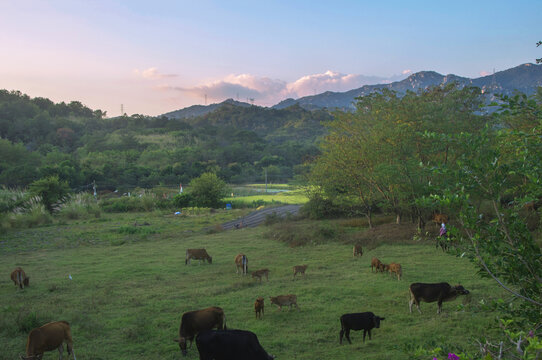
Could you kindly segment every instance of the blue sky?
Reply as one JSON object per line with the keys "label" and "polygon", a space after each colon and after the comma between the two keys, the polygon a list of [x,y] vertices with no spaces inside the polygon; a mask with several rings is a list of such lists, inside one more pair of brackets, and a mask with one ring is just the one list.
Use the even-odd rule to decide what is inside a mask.
{"label": "blue sky", "polygon": [[287,97],[300,97],[329,90],[346,91],[366,84],[398,80],[418,71],[429,70],[474,78],[529,62],[542,56],[542,48],[536,48],[536,42],[541,39],[542,1],[301,1],[100,1],[16,1],[0,0],[0,40],[2,52],[0,59],[0,88],[19,90],[31,96],[48,97],[55,101],[79,101],[92,108],[106,110],[110,116],[119,115],[122,103],[126,112],[156,115],[195,104],[217,102],[233,97],[243,101],[252,97],[255,104],[271,105]]}

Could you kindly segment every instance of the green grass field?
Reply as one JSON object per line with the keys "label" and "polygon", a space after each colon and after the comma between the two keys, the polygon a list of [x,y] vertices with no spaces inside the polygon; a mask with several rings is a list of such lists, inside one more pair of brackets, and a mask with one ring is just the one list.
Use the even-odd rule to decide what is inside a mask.
{"label": "green grass field", "polygon": [[[353,259],[350,245],[334,243],[293,248],[265,237],[266,227],[207,234],[206,228],[238,216],[240,212],[222,211],[218,213],[180,217],[161,212],[108,215],[101,219],[6,233],[0,236],[0,317],[1,359],[14,359],[24,351],[28,329],[53,320],[67,320],[71,325],[77,359],[181,359],[181,352],[173,339],[177,337],[181,313],[187,311],[212,306],[221,306],[225,310],[228,327],[251,330],[256,333],[265,349],[279,359],[415,359],[414,352],[418,346],[429,348],[439,346],[450,351],[475,350],[475,340],[495,331],[497,314],[479,305],[503,295],[492,281],[478,277],[474,266],[466,259],[447,255],[428,245],[383,245],[365,253],[361,259]],[[422,303],[422,314],[408,312],[408,285],[415,281],[462,283],[473,295],[443,304],[444,314],[436,315],[437,305]],[[385,318],[380,329],[373,330],[373,340],[361,343],[362,332],[351,332],[352,344],[339,345],[340,315],[344,313],[370,311]],[[241,251],[249,258],[249,271],[264,268],[271,269],[269,282],[259,283],[235,273],[234,258]],[[387,275],[371,273],[369,263],[373,255],[388,263],[394,261],[403,264],[404,279],[400,282]],[[289,293],[297,294],[300,311],[279,311],[269,303],[269,297]],[[205,247],[213,257],[213,264],[184,263],[186,248]],[[9,278],[9,274],[15,266],[22,266],[30,277],[30,287],[18,291]],[[255,320],[253,304],[257,296],[265,297],[265,314],[263,320]],[[292,280],[292,265],[308,264],[307,277]],[[195,343],[185,359],[198,359]],[[44,359],[58,359],[57,351],[45,354]],[[149,226],[132,226],[136,222],[148,222]]]}

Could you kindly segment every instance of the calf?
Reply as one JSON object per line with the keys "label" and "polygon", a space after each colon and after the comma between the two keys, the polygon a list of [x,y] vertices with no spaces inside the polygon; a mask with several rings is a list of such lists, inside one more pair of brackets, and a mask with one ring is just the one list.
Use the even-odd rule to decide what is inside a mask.
{"label": "calf", "polygon": [[374,313],[370,312],[365,312],[361,313],[357,313],[343,314],[340,318],[341,325],[340,336],[340,344],[342,344],[343,334],[351,345],[350,334],[350,330],[364,330],[363,337],[363,342],[365,342],[365,338],[367,333],[369,334],[369,339],[371,339],[371,329],[380,327],[380,321],[385,320],[385,318],[374,315]]}
{"label": "calf", "polygon": [[363,254],[363,250],[361,245],[358,244],[353,246],[353,257],[355,258],[357,256],[361,257]]}
{"label": "calf", "polygon": [[262,318],[264,313],[264,298],[262,297],[258,297],[254,303],[255,313],[256,318]]}
{"label": "calf", "polygon": [[236,273],[239,273],[239,270],[240,268],[243,275],[247,275],[248,267],[248,260],[245,254],[238,254],[235,258],[236,269]]}
{"label": "calf", "polygon": [[448,222],[448,215],[434,212],[432,215],[432,221],[438,226],[441,224],[447,224]]}
{"label": "calf", "polygon": [[374,271],[378,272],[379,271],[383,271],[380,269],[382,269],[384,264],[377,258],[375,257],[373,257],[371,261],[371,270],[373,273],[373,269],[377,269]]}
{"label": "calf", "polygon": [[268,275],[270,271],[267,269],[261,269],[256,271],[255,271],[251,273],[252,278],[259,278],[260,283],[261,283],[262,277],[265,276],[268,281]]}
{"label": "calf", "polygon": [[420,305],[419,307],[420,300],[427,303],[438,301],[438,307],[437,314],[440,314],[442,310],[442,303],[445,301],[449,301],[454,300],[457,296],[469,294],[469,291],[465,289],[462,285],[451,286],[445,282],[439,283],[412,283],[409,288],[411,297],[409,304],[410,313],[412,313],[412,305],[415,304],[421,315]]}
{"label": "calf", "polygon": [[28,336],[26,348],[26,356],[21,356],[21,360],[38,360],[42,358],[44,352],[58,349],[60,360],[62,360],[63,350],[63,343],[66,342],[68,354],[73,356],[76,359],[73,349],[73,342],[69,323],[62,321],[50,322],[38,328],[33,329]]}
{"label": "calf", "polygon": [[21,267],[17,267],[12,271],[11,275],[11,279],[14,283],[15,286],[19,286],[22,289],[24,289],[24,286],[29,286],[29,277],[27,277],[24,271]]}
{"label": "calf", "polygon": [[394,272],[397,276],[397,280],[401,280],[402,274],[402,268],[400,264],[396,263],[392,263],[388,265],[388,270],[391,276]]}
{"label": "calf", "polygon": [[293,274],[294,280],[297,273],[301,273],[303,276],[303,277],[305,276],[305,272],[308,266],[309,265],[298,265],[293,267]]}
{"label": "calf", "polygon": [[206,249],[202,248],[203,249],[187,249],[186,251],[186,255],[185,264],[190,264],[190,259],[194,259],[202,261],[206,261],[210,264],[212,264],[212,257],[207,253]]}
{"label": "calf", "polygon": [[275,304],[278,305],[280,311],[282,310],[282,306],[289,306],[290,311],[293,304],[297,309],[299,312],[299,308],[297,304],[297,299],[296,295],[290,294],[287,295],[281,295],[274,297],[270,297],[271,304]]}
{"label": "calf", "polygon": [[185,312],[182,316],[179,332],[179,338],[174,340],[179,343],[180,349],[183,355],[187,354],[186,340],[189,340],[191,345],[195,335],[201,331],[210,330],[214,328],[220,329],[226,329],[226,321],[223,309],[219,307],[210,307],[205,309]]}
{"label": "calf", "polygon": [[211,330],[200,332],[196,338],[196,343],[200,356],[200,360],[271,360],[275,358],[265,351],[259,342],[257,337],[253,332],[241,330]]}

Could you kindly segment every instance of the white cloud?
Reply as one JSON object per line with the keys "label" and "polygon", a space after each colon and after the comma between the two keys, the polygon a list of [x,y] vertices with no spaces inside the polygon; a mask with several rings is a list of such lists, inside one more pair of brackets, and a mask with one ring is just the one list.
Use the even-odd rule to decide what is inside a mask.
{"label": "white cloud", "polygon": [[181,92],[188,96],[201,99],[206,95],[209,100],[220,102],[230,97],[242,101],[253,98],[258,105],[273,105],[287,98],[297,98],[329,91],[342,92],[358,88],[364,85],[384,83],[395,81],[396,75],[393,79],[374,76],[368,76],[353,74],[344,74],[332,71],[326,71],[325,73],[306,75],[290,83],[281,80],[255,76],[250,74],[229,75],[222,79],[206,84],[190,87],[163,85],[154,88],[161,90],[172,90]]}
{"label": "white cloud", "polygon": [[407,75],[412,73],[412,70],[410,69],[406,69],[402,71],[403,76],[404,75]]}
{"label": "white cloud", "polygon": [[175,74],[164,74],[160,73],[156,67],[152,67],[144,70],[135,69],[134,72],[135,74],[144,78],[145,79],[155,80],[159,79],[176,77],[179,75]]}

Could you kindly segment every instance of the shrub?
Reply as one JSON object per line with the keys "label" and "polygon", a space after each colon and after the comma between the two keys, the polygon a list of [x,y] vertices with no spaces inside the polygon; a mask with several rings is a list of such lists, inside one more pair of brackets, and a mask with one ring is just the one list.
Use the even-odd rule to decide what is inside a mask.
{"label": "shrub", "polygon": [[215,173],[205,173],[190,182],[191,194],[193,198],[193,201],[196,206],[207,207],[219,207],[222,199],[227,195],[227,187],[223,180],[221,180]]}
{"label": "shrub", "polygon": [[65,196],[69,193],[69,188],[67,182],[63,181],[60,181],[58,176],[51,176],[35,181],[29,185],[29,189],[30,193],[34,196],[40,196],[44,205],[49,212],[53,212],[54,208],[54,205],[58,202]]}
{"label": "shrub", "polygon": [[188,193],[183,193],[181,194],[177,194],[173,199],[173,203],[176,208],[182,208],[192,206],[193,201],[193,197]]}
{"label": "shrub", "polygon": [[77,219],[86,218],[90,217],[99,218],[101,214],[101,210],[97,202],[91,194],[85,193],[81,193],[70,196],[63,204],[59,205],[59,216],[69,219]]}

